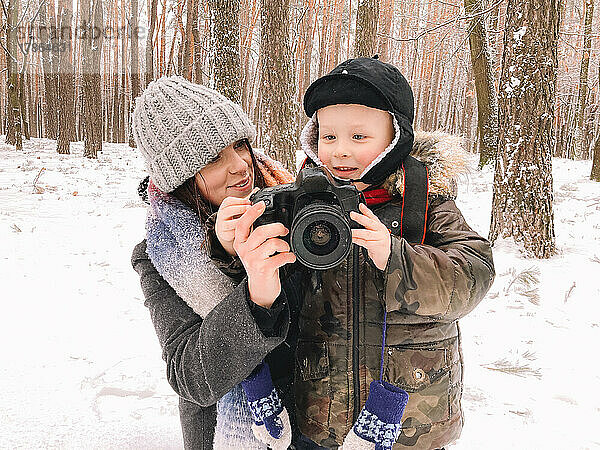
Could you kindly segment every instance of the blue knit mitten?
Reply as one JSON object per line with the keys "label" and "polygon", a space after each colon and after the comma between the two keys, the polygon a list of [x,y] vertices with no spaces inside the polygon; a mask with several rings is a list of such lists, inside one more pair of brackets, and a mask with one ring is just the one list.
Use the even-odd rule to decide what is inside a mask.
{"label": "blue knit mitten", "polygon": [[391,449],[401,432],[402,424],[401,419],[409,397],[407,392],[385,381],[373,381],[370,385],[370,391],[365,405],[361,411],[353,427],[345,438],[341,449],[346,450],[364,449],[387,450]]}
{"label": "blue knit mitten", "polygon": [[263,361],[241,384],[247,398],[253,420],[252,430],[257,439],[266,444],[273,450],[284,450],[288,448],[291,443],[292,436],[291,427],[287,410],[283,406],[276,390],[273,385],[268,365]]}

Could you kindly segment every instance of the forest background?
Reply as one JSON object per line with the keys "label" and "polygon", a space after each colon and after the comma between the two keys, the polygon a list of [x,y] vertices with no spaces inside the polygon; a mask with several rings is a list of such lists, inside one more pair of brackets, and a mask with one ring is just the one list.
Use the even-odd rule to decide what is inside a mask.
{"label": "forest background", "polygon": [[294,170],[300,130],[307,119],[301,107],[302,95],[310,83],[349,57],[374,55],[399,67],[415,91],[415,128],[430,131],[439,129],[465,137],[469,151],[480,153],[479,165],[496,164],[490,239],[509,235],[522,242],[528,253],[545,259],[555,253],[552,207],[551,157],[595,160],[590,178],[600,180],[600,101],[599,96],[600,12],[594,16],[594,0],[540,0],[525,3],[514,0],[357,0],[97,0],[2,0],[0,39],[0,131],[18,151],[24,138],[41,137],[56,139],[58,153],[69,154],[71,142],[84,140],[84,157],[97,158],[104,142],[132,142],[130,126],[134,100],[151,80],[173,73],[215,88],[243,106],[259,128],[256,145]]}

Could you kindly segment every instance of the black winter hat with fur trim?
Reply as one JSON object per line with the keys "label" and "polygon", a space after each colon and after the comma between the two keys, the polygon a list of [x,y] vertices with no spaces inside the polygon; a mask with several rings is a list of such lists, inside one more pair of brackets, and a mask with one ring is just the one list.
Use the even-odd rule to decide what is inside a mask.
{"label": "black winter hat with fur trim", "polygon": [[314,81],[307,90],[304,96],[304,108],[307,115],[312,118],[316,111],[327,106],[338,104],[358,104],[391,112],[396,120],[395,133],[399,135],[394,147],[386,149],[386,154],[363,174],[359,181],[369,184],[379,184],[399,167],[412,149],[413,142],[414,99],[412,90],[406,79],[395,66],[381,61],[376,57],[370,58],[360,58],[350,59],[340,64],[328,74]]}

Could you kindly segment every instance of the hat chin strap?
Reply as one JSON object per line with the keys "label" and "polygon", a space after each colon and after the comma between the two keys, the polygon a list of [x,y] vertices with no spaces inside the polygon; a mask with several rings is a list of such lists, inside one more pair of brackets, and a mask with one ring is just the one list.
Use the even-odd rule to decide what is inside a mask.
{"label": "hat chin strap", "polygon": [[342,178],[333,174],[330,169],[326,167],[318,157],[316,150],[318,139],[318,125],[316,119],[316,111],[313,115],[302,131],[300,138],[301,142],[301,146],[306,155],[320,167],[325,167],[330,175],[335,179],[339,181],[352,182],[364,182],[363,179],[368,173],[394,149],[400,138],[401,134],[401,129],[395,116],[392,112],[386,111],[391,115],[395,133],[392,141],[362,172],[359,177],[355,179]]}

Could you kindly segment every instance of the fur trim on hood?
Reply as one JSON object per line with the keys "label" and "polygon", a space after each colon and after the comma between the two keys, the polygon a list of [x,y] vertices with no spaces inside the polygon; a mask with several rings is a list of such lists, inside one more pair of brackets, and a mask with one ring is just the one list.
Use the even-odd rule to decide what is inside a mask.
{"label": "fur trim on hood", "polygon": [[[409,154],[426,165],[428,171],[429,183],[429,195],[439,195],[447,197],[456,198],[459,180],[466,178],[470,172],[469,155],[464,146],[464,139],[458,136],[439,131],[431,132],[415,131],[413,150]],[[399,169],[387,178],[383,185],[392,195],[402,194],[404,187],[403,171]]]}
{"label": "fur trim on hood", "polygon": [[[466,177],[470,172],[469,155],[465,148],[464,139],[459,136],[440,131],[428,132],[415,130],[413,148],[410,155],[424,163],[428,169],[429,183],[429,196],[439,195],[456,199],[458,182]],[[300,138],[302,148],[307,157],[318,165],[322,165],[321,161],[315,158],[317,154],[318,128],[313,117],[304,128]],[[383,182],[383,186],[393,195],[403,194],[404,180],[403,172],[400,167],[396,172],[391,175]]]}

